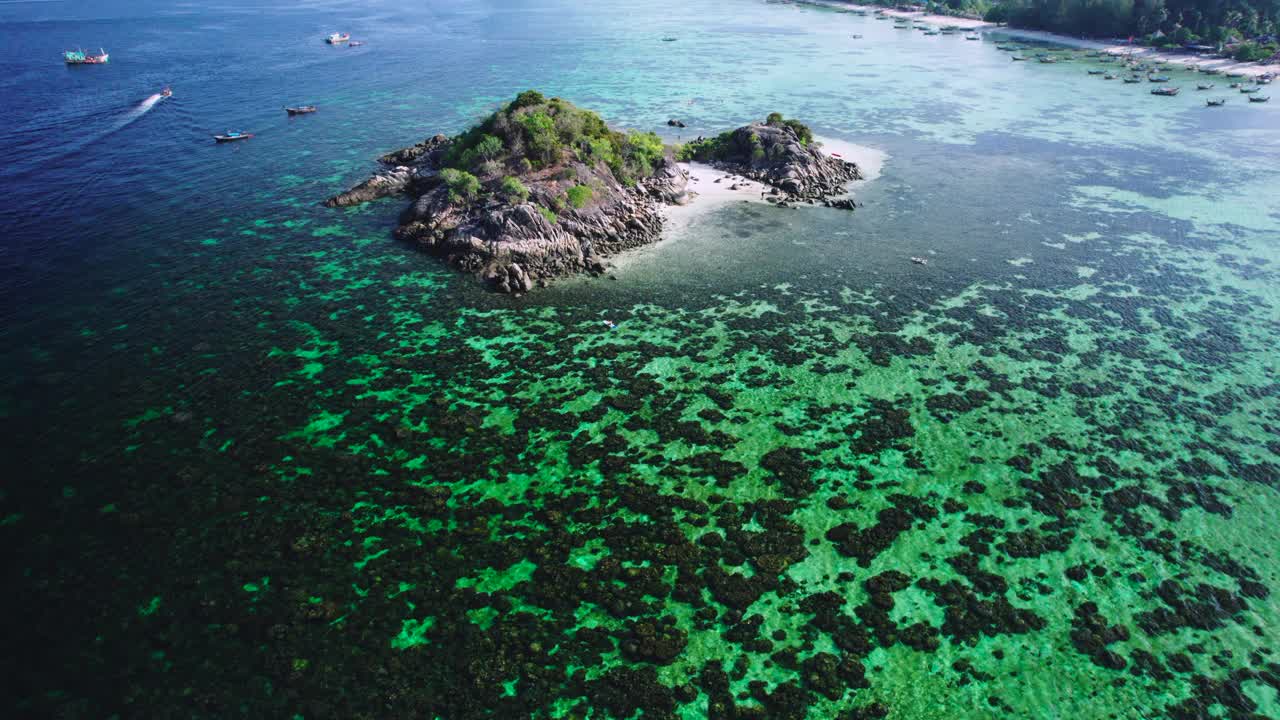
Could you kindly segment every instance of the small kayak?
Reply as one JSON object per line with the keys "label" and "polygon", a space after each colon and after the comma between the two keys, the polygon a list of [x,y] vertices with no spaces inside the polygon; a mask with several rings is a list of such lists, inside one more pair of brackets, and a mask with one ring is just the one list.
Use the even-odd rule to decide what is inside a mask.
{"label": "small kayak", "polygon": [[251,138],[255,135],[251,133],[236,132],[228,131],[227,133],[213,136],[216,142],[221,143],[232,142]]}
{"label": "small kayak", "polygon": [[313,105],[305,105],[307,106],[287,107],[284,108],[290,116],[296,115],[307,114],[316,112],[317,107]]}

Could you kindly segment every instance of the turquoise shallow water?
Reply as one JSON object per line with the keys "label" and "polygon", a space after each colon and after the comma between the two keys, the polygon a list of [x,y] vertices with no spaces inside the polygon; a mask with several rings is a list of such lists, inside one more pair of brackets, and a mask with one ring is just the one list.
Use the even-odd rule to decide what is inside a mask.
{"label": "turquoise shallow water", "polygon": [[[72,717],[246,717],[1119,718],[1280,717],[1277,386],[1280,116],[1273,105],[1204,109],[1189,73],[1177,99],[1086,75],[1091,61],[1013,63],[991,43],[929,36],[824,8],[747,1],[727,3],[314,4],[0,9],[15,39],[0,51],[14,117],[4,155],[4,318],[0,407],[8,479],[0,487],[9,653],[4,701],[16,714]],[[377,153],[464,126],[527,86],[563,96],[624,127],[711,134],[777,110],[808,121],[818,133],[887,152],[882,176],[859,191],[857,213],[736,204],[702,215],[622,262],[610,278],[570,280],[522,299],[494,296],[389,238],[400,201],[335,212],[316,203],[367,174]],[[45,68],[63,44],[104,42],[114,57],[108,68]],[[259,133],[238,147],[214,147],[206,135],[230,125]],[[369,43],[349,53],[318,42],[336,26]],[[137,117],[129,109],[164,82],[176,95]],[[286,122],[279,104],[315,101],[321,113]],[[83,124],[101,116],[121,127],[86,142]]]}

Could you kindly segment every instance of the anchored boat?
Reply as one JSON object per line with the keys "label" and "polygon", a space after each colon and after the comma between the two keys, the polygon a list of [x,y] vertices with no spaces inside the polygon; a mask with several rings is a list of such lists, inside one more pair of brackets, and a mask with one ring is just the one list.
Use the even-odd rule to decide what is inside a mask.
{"label": "anchored boat", "polygon": [[1248,101],[1254,103],[1265,103],[1270,100],[1270,96],[1249,96]]}
{"label": "anchored boat", "polygon": [[1176,96],[1179,92],[1179,88],[1175,87],[1166,87],[1164,88],[1157,88],[1152,90],[1150,94],[1164,96]]}
{"label": "anchored boat", "polygon": [[1211,99],[1206,101],[1208,107],[1217,107],[1224,106],[1228,100],[1224,99],[1216,99],[1218,100]]}
{"label": "anchored boat", "polygon": [[109,54],[104,50],[100,48],[98,55],[86,54],[83,50],[67,51],[64,52],[64,62],[69,65],[94,64],[106,64],[109,59]]}

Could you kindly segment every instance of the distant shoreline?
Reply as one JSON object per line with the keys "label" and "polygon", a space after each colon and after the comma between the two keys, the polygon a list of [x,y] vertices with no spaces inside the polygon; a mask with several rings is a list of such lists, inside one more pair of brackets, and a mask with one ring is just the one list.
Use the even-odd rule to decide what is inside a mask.
{"label": "distant shoreline", "polygon": [[798,0],[803,3],[838,9],[855,9],[873,11],[883,11],[883,15],[941,25],[952,25],[968,30],[996,33],[1013,38],[1053,43],[1071,47],[1097,50],[1118,56],[1130,56],[1147,60],[1158,60],[1183,66],[1217,70],[1226,73],[1237,73],[1253,77],[1269,74],[1280,76],[1280,64],[1261,65],[1256,63],[1242,63],[1229,58],[1209,58],[1182,53],[1169,52],[1146,46],[1134,45],[1069,36],[1050,32],[1009,27],[975,19],[904,11],[837,0]]}

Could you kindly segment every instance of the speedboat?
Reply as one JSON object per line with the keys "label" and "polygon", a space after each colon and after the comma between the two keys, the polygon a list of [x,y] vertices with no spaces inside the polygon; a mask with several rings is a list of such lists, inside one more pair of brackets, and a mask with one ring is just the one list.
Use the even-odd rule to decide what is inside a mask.
{"label": "speedboat", "polygon": [[254,137],[252,133],[245,133],[237,131],[227,131],[226,133],[214,136],[215,141],[219,143],[223,143],[244,140]]}
{"label": "speedboat", "polygon": [[286,112],[291,116],[296,115],[313,113],[317,111],[317,107],[313,105],[304,105],[306,106],[289,107],[285,107]]}
{"label": "speedboat", "polygon": [[338,44],[349,41],[350,37],[348,33],[335,32],[327,36],[326,41],[329,44]]}
{"label": "speedboat", "polygon": [[172,96],[172,91],[170,87],[167,86],[162,89],[160,93],[161,97],[167,98]]}

